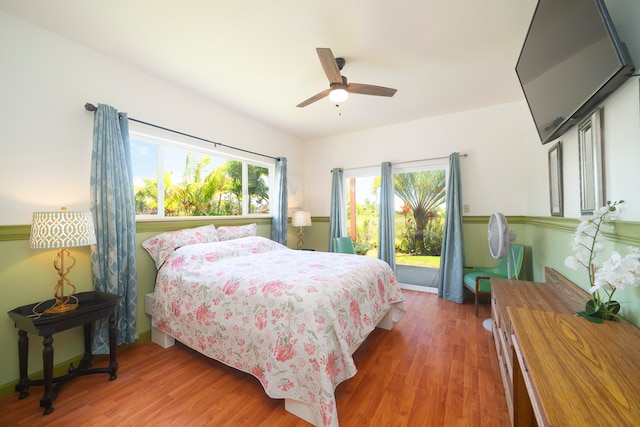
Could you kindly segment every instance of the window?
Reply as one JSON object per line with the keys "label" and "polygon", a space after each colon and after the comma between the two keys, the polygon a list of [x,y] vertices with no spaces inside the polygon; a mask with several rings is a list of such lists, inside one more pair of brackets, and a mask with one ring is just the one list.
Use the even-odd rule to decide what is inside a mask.
{"label": "window", "polygon": [[220,216],[231,216],[263,214],[269,214],[269,194],[274,167],[273,163],[267,163],[235,157],[202,146],[187,144],[147,135],[130,132],[136,212],[137,217],[155,218],[169,217]]}

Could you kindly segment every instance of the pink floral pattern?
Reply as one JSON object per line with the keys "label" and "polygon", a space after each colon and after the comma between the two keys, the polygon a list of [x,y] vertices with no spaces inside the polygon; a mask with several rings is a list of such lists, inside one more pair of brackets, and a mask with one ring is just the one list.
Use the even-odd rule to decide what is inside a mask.
{"label": "pink floral pattern", "polygon": [[201,243],[216,242],[219,240],[217,231],[214,225],[210,225],[161,233],[142,242],[142,246],[149,254],[156,264],[156,268],[160,269],[165,262],[169,257],[177,248],[188,245]]}
{"label": "pink floral pattern", "polygon": [[248,237],[230,241],[186,246],[174,251],[158,274],[153,309],[153,324],[185,344],[210,357],[255,376],[270,397],[295,399],[310,405],[320,426],[339,426],[334,391],[338,384],[356,374],[356,368],[351,354],[373,329],[380,318],[391,308],[396,322],[404,313],[402,295],[392,270],[382,261],[365,256],[292,250],[263,237]]}
{"label": "pink floral pattern", "polygon": [[245,237],[256,236],[257,232],[257,224],[254,223],[240,226],[222,226],[218,227],[218,233],[220,241],[224,241],[236,239]]}

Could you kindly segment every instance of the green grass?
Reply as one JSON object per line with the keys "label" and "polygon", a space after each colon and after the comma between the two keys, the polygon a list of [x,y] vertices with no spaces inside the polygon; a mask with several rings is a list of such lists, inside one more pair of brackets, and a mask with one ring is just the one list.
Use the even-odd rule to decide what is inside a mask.
{"label": "green grass", "polygon": [[400,254],[396,254],[396,265],[405,265],[414,266],[435,268],[439,268],[440,264],[440,256],[415,256]]}
{"label": "green grass", "polygon": [[[401,254],[396,253],[396,265],[403,265],[423,267],[434,268],[439,268],[440,264],[440,256],[416,256]],[[366,255],[372,257],[377,258],[377,249],[373,249],[368,251]]]}

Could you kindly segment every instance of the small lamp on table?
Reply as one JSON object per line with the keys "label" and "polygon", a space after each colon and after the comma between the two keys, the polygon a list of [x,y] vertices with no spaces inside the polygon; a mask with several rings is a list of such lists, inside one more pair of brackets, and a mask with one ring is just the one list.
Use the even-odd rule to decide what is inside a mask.
{"label": "small lamp on table", "polygon": [[298,239],[299,237],[297,248],[301,250],[304,248],[304,244],[303,240],[304,232],[303,227],[311,226],[312,224],[310,212],[304,211],[294,211],[292,219],[292,225],[295,227],[299,227],[298,234]]}
{"label": "small lamp on table", "polygon": [[[66,276],[74,265],[76,261],[67,248],[93,245],[97,241],[91,212],[67,212],[65,208],[58,212],[34,212],[30,236],[30,249],[58,249],[57,255],[54,261],[54,266],[59,276],[58,281],[54,289],[54,295],[56,302],[54,306],[45,310],[45,314],[56,314],[74,310],[79,304],[69,302],[77,289]],[[71,291],[68,295],[65,295],[65,286],[69,287]]]}

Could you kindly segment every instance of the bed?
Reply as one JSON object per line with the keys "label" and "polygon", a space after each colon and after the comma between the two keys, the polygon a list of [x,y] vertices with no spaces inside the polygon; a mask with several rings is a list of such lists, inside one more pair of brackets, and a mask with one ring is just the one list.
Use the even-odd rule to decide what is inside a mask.
{"label": "bed", "polygon": [[[176,249],[177,242],[169,243],[169,249],[160,257],[150,252],[159,268],[151,308],[153,333],[166,334],[205,355],[256,377],[271,398],[285,399],[285,409],[317,426],[339,426],[334,391],[338,384],[356,374],[352,354],[381,321],[387,329],[404,314],[402,295],[393,272],[385,262],[370,257],[289,249],[271,240],[248,233],[238,233],[223,241],[214,241],[213,231],[209,237],[191,239]],[[226,235],[223,229],[218,237]]]}

